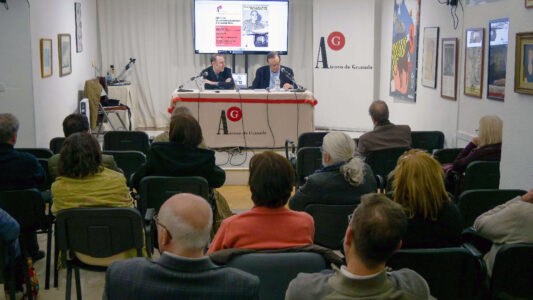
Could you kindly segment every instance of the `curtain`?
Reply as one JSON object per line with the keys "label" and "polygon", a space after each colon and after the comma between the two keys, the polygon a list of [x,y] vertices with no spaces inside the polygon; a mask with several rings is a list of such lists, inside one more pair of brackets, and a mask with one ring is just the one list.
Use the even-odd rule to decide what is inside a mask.
{"label": "curtain", "polygon": [[[128,72],[125,78],[133,83],[138,89],[135,121],[138,127],[156,127],[160,128],[168,126],[169,116],[167,109],[170,103],[172,91],[209,65],[209,54],[194,54],[193,28],[194,14],[194,0],[97,0],[100,62],[103,77],[110,66],[114,64],[117,76],[132,57],[137,61]],[[282,57],[282,64],[293,68],[297,82],[312,90],[313,71],[312,38],[312,1],[304,0],[290,0],[289,41],[289,54]],[[254,77],[256,69],[266,63],[266,55],[249,55],[249,64],[248,75],[250,84]],[[236,72],[244,72],[244,56],[236,55]],[[226,55],[226,66],[232,67],[232,55]]]}

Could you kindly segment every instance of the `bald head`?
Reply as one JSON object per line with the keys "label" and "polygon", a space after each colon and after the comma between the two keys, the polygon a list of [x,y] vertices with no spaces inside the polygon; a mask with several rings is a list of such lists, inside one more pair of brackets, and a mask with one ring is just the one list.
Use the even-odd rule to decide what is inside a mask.
{"label": "bald head", "polygon": [[160,223],[164,225],[172,237],[171,242],[175,246],[187,250],[200,250],[204,248],[209,241],[212,224],[212,211],[211,207],[206,200],[198,196],[191,194],[183,193],[175,195],[170,198],[161,206],[158,218]]}
{"label": "bald head", "polygon": [[375,100],[377,101],[373,101],[369,108],[369,113],[372,119],[375,123],[380,124],[386,121],[388,121],[389,117],[389,112],[387,104],[384,101],[380,100]]}

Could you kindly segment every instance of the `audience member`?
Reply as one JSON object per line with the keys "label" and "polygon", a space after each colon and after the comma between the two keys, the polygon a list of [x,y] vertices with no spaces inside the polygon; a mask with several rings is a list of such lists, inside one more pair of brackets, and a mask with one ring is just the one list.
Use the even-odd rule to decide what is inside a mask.
{"label": "audience member", "polygon": [[215,192],[214,188],[222,186],[225,181],[225,172],[215,164],[215,152],[207,149],[202,149],[198,147],[202,140],[202,131],[200,125],[191,115],[185,114],[181,114],[172,118],[169,133],[171,142],[165,143],[153,143],[147,157],[147,162],[138,169],[133,176],[132,181],[132,186],[138,190],[142,178],[146,176],[199,176],[205,178],[209,184],[210,192],[210,198],[215,205],[215,218],[214,231],[216,231],[222,220],[232,214],[226,201],[219,193]]}
{"label": "audience member", "polygon": [[414,149],[403,154],[399,159],[396,167],[391,174],[393,178],[393,195],[394,201],[402,205],[408,217],[408,225],[407,232],[403,239],[403,248],[438,248],[459,246],[462,229],[462,223],[458,209],[450,199],[444,187],[443,172],[438,162],[425,151]]}
{"label": "audience member", "polygon": [[[18,136],[19,122],[15,116],[9,113],[2,113],[0,116],[0,171],[0,190],[16,190],[33,188],[38,189],[40,184],[46,179],[45,171],[35,156],[25,152],[19,152],[14,149]],[[38,260],[44,257],[44,252],[39,250],[35,230],[22,230],[20,239],[22,244],[28,249],[26,249],[34,261]]]}
{"label": "audience member", "polygon": [[[89,125],[89,121],[85,115],[75,113],[67,116],[64,120],[62,125],[65,138],[69,137],[72,134],[80,132],[90,133]],[[50,177],[55,179],[57,176],[57,169],[60,158],[60,154],[56,154],[48,159],[48,166]],[[106,168],[121,172],[114,159],[112,155],[102,154],[102,165]]]}
{"label": "audience member", "polygon": [[[89,208],[102,207],[133,207],[133,200],[130,196],[125,177],[120,173],[102,166],[102,157],[98,141],[88,133],[80,132],[70,135],[65,141],[61,150],[58,168],[58,176],[51,188],[53,198],[52,213],[56,215],[59,210],[85,207]],[[106,266],[118,258],[135,257],[137,253],[133,250],[107,258],[93,258],[77,252],[76,256],[87,264]]]}
{"label": "audience member", "polygon": [[307,300],[332,299],[430,299],[430,292],[427,283],[420,275],[413,271],[408,269],[386,272],[385,267],[387,261],[402,244],[402,238],[407,228],[407,220],[401,206],[391,201],[381,194],[368,194],[361,197],[361,203],[354,211],[345,235],[344,246],[346,265],[337,271],[327,270],[317,273],[310,274],[300,273],[289,285],[285,299],[290,300],[303,299]]}
{"label": "audience member", "polygon": [[[0,238],[3,244],[7,246],[6,253],[2,253],[7,270],[4,274],[11,272],[15,272],[15,289],[17,293],[22,293],[22,287],[24,279],[23,275],[24,261],[23,256],[22,258],[18,239],[20,232],[20,227],[17,221],[10,216],[7,212],[0,208]],[[14,259],[13,264],[14,262],[15,269],[11,271],[9,257]],[[4,288],[7,294],[7,285],[4,284]],[[6,293],[5,299],[9,299]],[[17,299],[21,299],[20,295]]]}
{"label": "audience member", "polygon": [[267,151],[252,157],[249,166],[249,184],[254,206],[250,211],[230,217],[223,221],[211,244],[208,253],[231,248],[268,249],[276,249],[307,245],[313,243],[314,233],[314,222],[311,216],[306,213],[292,211],[285,207],[293,188],[294,180],[294,171],[288,160],[280,155],[270,151]]}
{"label": "audience member", "polygon": [[[180,106],[174,108],[171,115],[171,120],[175,117],[181,115],[188,115],[192,116],[192,113],[189,108],[188,108],[184,106]],[[165,131],[160,134],[154,138],[153,142],[170,142],[169,131]],[[198,146],[198,148],[204,149],[208,149],[204,142],[203,138],[202,136],[202,141]]]}
{"label": "audience member", "polygon": [[259,279],[255,276],[233,268],[216,266],[203,252],[210,238],[212,219],[212,212],[208,203],[200,197],[190,194],[179,194],[173,196],[162,205],[156,219],[159,250],[163,253],[156,262],[145,258],[138,258],[115,262],[107,270],[104,298],[117,300],[124,299],[211,299],[221,300],[258,299],[259,289]]}
{"label": "audience member", "polygon": [[381,100],[376,100],[369,106],[369,112],[374,126],[374,130],[364,134],[359,138],[358,147],[358,152],[364,156],[366,156],[370,153],[376,151],[394,148],[411,148],[411,131],[409,125],[395,125],[389,121],[389,112],[387,104]]}
{"label": "audience member", "polygon": [[289,202],[289,207],[294,210],[303,211],[306,205],[314,203],[329,204],[358,204],[362,195],[376,191],[377,187],[375,178],[373,172],[370,167],[363,162],[359,157],[354,157],[355,153],[355,142],[347,134],[339,132],[330,132],[323,138],[322,153],[322,161],[324,167],[308,177],[304,185],[299,189],[296,192]]}
{"label": "audience member", "polygon": [[533,243],[533,189],[522,196],[518,196],[486,212],[478,217],[474,224],[474,229],[480,233],[480,235],[492,241],[493,243],[491,250],[484,256],[489,274],[491,274],[497,252],[504,244],[525,243]]}

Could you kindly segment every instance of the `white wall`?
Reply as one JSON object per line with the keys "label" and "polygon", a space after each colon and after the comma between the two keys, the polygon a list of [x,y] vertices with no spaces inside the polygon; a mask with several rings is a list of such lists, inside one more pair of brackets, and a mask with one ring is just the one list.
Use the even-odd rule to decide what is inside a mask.
{"label": "white wall", "polygon": [[[83,53],[76,53],[74,4],[74,0],[31,0],[30,16],[31,20],[31,59],[33,67],[33,88],[35,111],[35,124],[37,134],[36,141],[38,147],[48,147],[51,138],[63,135],[62,128],[62,121],[67,115],[76,111],[78,107],[79,91],[83,90],[85,81],[95,77],[94,70],[91,65],[93,61],[97,61],[97,29],[96,0],[81,0],[82,15]],[[58,47],[58,33],[69,33],[71,37],[71,52],[72,74],[59,78]],[[53,73],[52,77],[41,78],[40,63],[40,47],[39,42],[41,38],[52,38],[52,53]]]}
{"label": "white wall", "polygon": [[[389,96],[392,43],[392,24],[394,1],[381,1],[381,33],[377,38],[381,38],[380,49],[376,49],[381,59],[380,63],[379,90],[378,98],[387,102],[389,106],[391,122],[398,124],[409,124],[412,130],[439,130],[445,133],[445,147],[455,147],[455,140],[457,128],[457,119],[458,105],[457,101],[440,98],[440,74],[442,46],[440,40],[444,37],[460,37],[462,30],[461,23],[456,31],[453,27],[449,9],[435,1],[421,1],[418,59],[418,67],[417,92],[416,102],[411,102],[395,99]],[[421,81],[422,74],[423,36],[424,27],[440,26],[438,74],[436,90],[422,86]],[[459,61],[463,56],[459,50]],[[462,49],[461,40],[459,45]],[[461,20],[461,15],[458,11]]]}
{"label": "white wall", "polygon": [[32,68],[30,42],[30,10],[26,1],[9,1],[9,10],[5,9],[3,3],[0,7],[0,53],[0,113],[12,113],[20,120],[20,127],[18,135],[17,147],[34,147],[36,142],[33,104],[32,85]]}

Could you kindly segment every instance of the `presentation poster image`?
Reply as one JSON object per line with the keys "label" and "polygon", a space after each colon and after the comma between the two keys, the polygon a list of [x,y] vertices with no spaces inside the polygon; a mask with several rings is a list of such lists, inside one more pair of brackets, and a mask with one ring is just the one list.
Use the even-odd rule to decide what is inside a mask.
{"label": "presentation poster image", "polygon": [[195,0],[195,53],[234,53],[279,51],[283,53],[287,53],[288,13],[288,1],[277,0],[263,1],[251,1],[239,0],[231,1]]}
{"label": "presentation poster image", "polygon": [[390,96],[405,100],[416,101],[417,65],[417,57],[419,26],[420,0],[394,0],[393,27],[392,56],[390,82]]}

